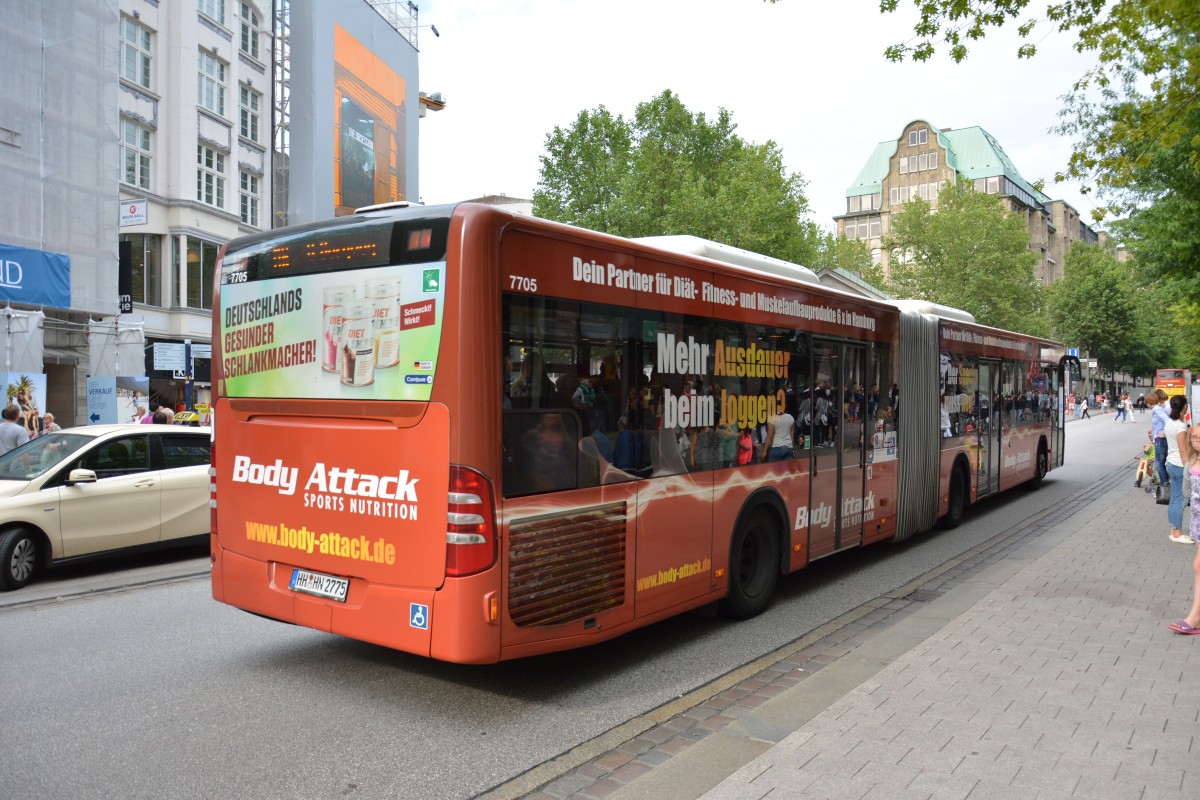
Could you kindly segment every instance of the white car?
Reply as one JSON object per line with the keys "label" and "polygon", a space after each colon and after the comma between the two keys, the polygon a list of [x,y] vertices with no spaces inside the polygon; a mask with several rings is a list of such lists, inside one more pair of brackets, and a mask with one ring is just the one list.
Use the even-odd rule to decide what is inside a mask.
{"label": "white car", "polygon": [[79,427],[44,435],[0,456],[0,591],[25,586],[41,568],[120,551],[135,551],[204,541],[210,530],[209,487],[210,429],[164,425],[128,424]]}

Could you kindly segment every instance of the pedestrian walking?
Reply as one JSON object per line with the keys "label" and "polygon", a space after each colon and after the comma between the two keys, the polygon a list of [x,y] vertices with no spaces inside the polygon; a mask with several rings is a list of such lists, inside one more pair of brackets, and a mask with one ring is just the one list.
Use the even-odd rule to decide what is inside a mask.
{"label": "pedestrian walking", "polygon": [[0,423],[0,456],[29,441],[29,434],[24,425],[16,423],[21,416],[21,407],[10,402],[0,414],[4,421]]}
{"label": "pedestrian walking", "polygon": [[1081,418],[1086,418],[1090,419],[1089,409],[1090,401],[1089,397],[1086,396],[1082,398],[1082,411]]}
{"label": "pedestrian walking", "polygon": [[1123,397],[1114,393],[1113,398],[1113,404],[1115,412],[1114,422],[1123,422],[1126,414],[1126,408]]}
{"label": "pedestrian walking", "polygon": [[1192,565],[1194,580],[1192,606],[1187,616],[1168,626],[1176,632],[1187,635],[1194,635],[1200,632],[1200,425],[1190,430],[1185,443],[1185,450],[1188,467],[1191,477],[1192,493],[1189,535],[1188,539],[1195,544],[1195,554]]}
{"label": "pedestrian walking", "polygon": [[1165,431],[1168,449],[1167,460],[1167,471],[1170,478],[1170,501],[1168,507],[1168,517],[1170,528],[1170,542],[1191,544],[1191,538],[1182,532],[1182,520],[1184,500],[1184,489],[1183,485],[1184,469],[1183,455],[1188,445],[1188,427],[1183,417],[1187,407],[1187,400],[1182,394],[1170,398],[1170,418],[1165,426]]}

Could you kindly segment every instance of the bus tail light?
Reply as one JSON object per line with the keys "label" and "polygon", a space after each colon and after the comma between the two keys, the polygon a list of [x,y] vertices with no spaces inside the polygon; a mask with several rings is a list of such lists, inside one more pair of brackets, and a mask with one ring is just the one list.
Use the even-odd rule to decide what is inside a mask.
{"label": "bus tail light", "polygon": [[208,471],[210,482],[209,486],[210,496],[209,500],[210,514],[210,533],[217,536],[217,506],[216,449],[215,437],[210,439],[210,466]]}
{"label": "bus tail light", "polygon": [[459,577],[476,573],[491,567],[496,557],[496,543],[492,492],[490,482],[481,474],[465,467],[451,466],[450,476],[448,510],[446,576]]}

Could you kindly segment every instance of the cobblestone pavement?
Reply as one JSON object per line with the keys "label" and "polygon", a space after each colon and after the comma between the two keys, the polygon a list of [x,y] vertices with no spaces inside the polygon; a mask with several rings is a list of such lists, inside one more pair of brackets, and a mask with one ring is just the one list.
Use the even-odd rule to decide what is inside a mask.
{"label": "cobblestone pavement", "polygon": [[1173,634],[1164,626],[1185,611],[1191,598],[1193,548],[1168,542],[1160,519],[1163,510],[1132,486],[1124,466],[1067,501],[1032,517],[901,588],[826,624],[801,639],[677,700],[646,714],[480,797],[543,800],[655,797],[739,800],[806,798],[1200,798],[1200,770],[1187,767],[1200,748],[1200,687],[1187,691],[1200,665],[1200,641]]}

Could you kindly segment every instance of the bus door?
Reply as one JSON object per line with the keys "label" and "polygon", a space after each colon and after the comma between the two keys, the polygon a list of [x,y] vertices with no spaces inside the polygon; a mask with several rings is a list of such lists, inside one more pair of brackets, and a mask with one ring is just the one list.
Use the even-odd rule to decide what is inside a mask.
{"label": "bus door", "polygon": [[810,560],[862,544],[864,511],[865,451],[863,447],[863,428],[865,412],[867,349],[864,345],[815,340],[813,344],[813,391],[817,399],[812,403],[811,442],[812,463],[811,494],[808,513]]}
{"label": "bus door", "polygon": [[1001,453],[1001,437],[1004,409],[999,390],[1000,362],[980,359],[978,370],[978,388],[979,396],[976,406],[979,412],[978,429],[980,449],[977,493],[979,497],[998,491]]}

